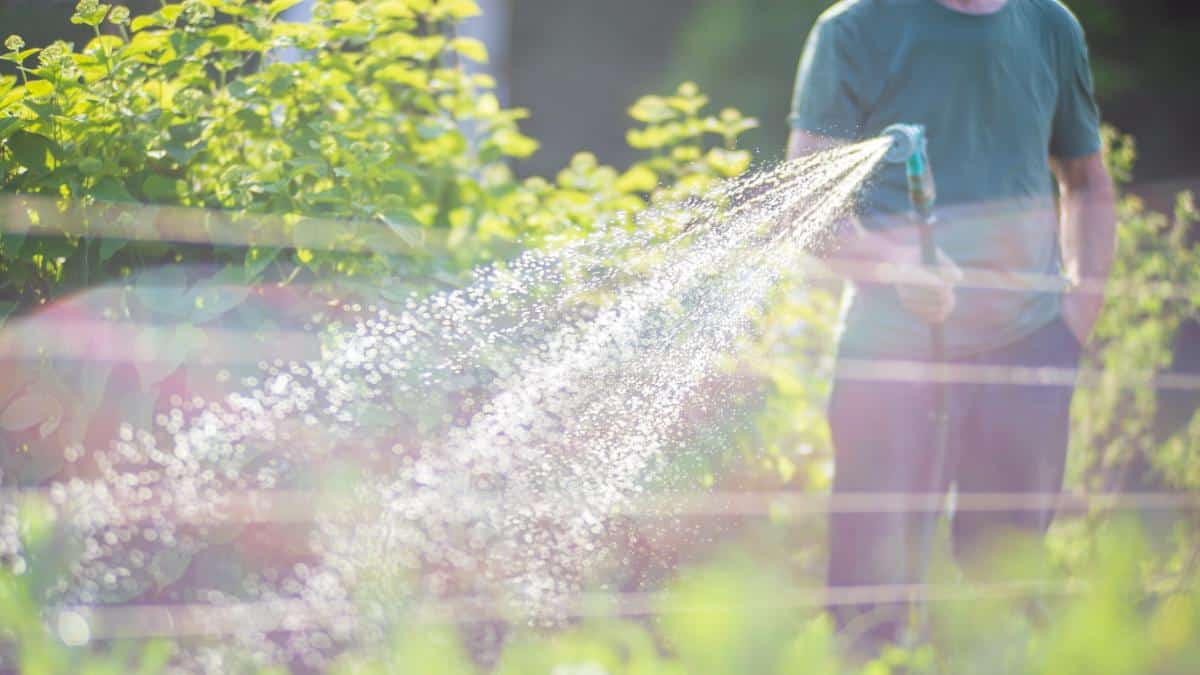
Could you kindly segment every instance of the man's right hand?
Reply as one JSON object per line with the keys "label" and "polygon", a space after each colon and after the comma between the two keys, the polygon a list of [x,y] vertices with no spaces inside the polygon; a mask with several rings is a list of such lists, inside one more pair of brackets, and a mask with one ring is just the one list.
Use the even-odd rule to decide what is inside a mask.
{"label": "man's right hand", "polygon": [[[937,251],[939,263],[936,267],[923,265],[920,244],[921,230],[913,225],[896,225],[877,230],[868,230],[853,216],[837,226],[833,243],[824,256],[834,270],[851,279],[894,283],[903,306],[929,323],[943,323],[954,309],[955,301],[954,286],[962,281],[963,274],[956,264],[941,250]],[[877,278],[883,271],[886,278]],[[885,266],[886,272],[879,265]]]}
{"label": "man's right hand", "polygon": [[963,274],[956,264],[938,248],[938,265],[934,267],[923,264],[921,250],[917,245],[902,244],[895,247],[890,259],[900,279],[896,286],[902,305],[929,323],[943,323],[954,309],[956,300],[954,286],[962,281]]}

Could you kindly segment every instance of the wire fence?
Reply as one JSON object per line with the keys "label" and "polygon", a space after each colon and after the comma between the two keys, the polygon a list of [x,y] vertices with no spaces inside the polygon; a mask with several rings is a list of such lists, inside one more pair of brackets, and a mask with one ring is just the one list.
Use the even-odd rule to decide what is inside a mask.
{"label": "wire fence", "polygon": [[[347,632],[357,624],[357,609],[351,604],[326,603],[318,604],[301,600],[276,600],[218,605],[192,604],[156,604],[113,606],[62,606],[56,611],[77,616],[87,622],[91,640],[135,639],[161,637],[216,637],[239,633],[266,634],[336,626]],[[1091,586],[1086,580],[1054,580],[1045,579],[961,584],[903,584],[805,588],[776,588],[769,601],[749,606],[749,610],[816,610],[835,607],[917,603],[939,603],[1075,596],[1088,592]],[[564,605],[556,606],[551,615],[555,622],[592,619],[650,617],[677,614],[726,613],[729,608],[710,604],[696,603],[669,592],[579,593]],[[520,610],[507,611],[488,597],[458,597],[414,604],[404,619],[411,624],[440,625],[522,621]]]}
{"label": "wire fence", "polygon": [[[663,493],[629,501],[614,512],[614,517],[640,519],[679,517],[725,518],[782,518],[831,514],[1020,511],[1042,512],[1048,509],[1060,514],[1110,513],[1126,511],[1191,513],[1200,511],[1200,493],[1178,492],[1017,492],[967,493],[963,492],[814,494],[790,491],[721,492]],[[338,497],[313,491],[263,491],[211,492],[209,510],[190,509],[166,514],[175,524],[201,526],[260,523],[290,524],[311,523],[320,518],[358,520],[366,515],[360,509],[351,514],[337,515]],[[517,503],[466,494],[460,499],[431,502],[428,498],[393,497],[388,503],[389,510],[403,512],[416,508],[440,508],[448,512],[468,508],[485,509],[493,506],[522,507],[541,512],[571,513],[588,507],[571,500],[534,500]],[[86,502],[82,506],[89,524],[101,526],[162,519],[162,510],[148,511],[141,505],[116,503],[116,511],[89,511]],[[0,489],[0,501],[13,503],[32,498],[58,505],[68,516],[73,507],[58,488]]]}

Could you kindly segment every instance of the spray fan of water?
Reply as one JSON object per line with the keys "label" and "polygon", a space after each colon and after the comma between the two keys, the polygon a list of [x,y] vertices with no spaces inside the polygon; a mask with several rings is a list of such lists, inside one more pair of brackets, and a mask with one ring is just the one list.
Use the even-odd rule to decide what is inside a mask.
{"label": "spray fan of water", "polygon": [[[874,141],[822,153],[722,183],[706,195],[640,212],[634,228],[603,227],[586,237],[476,270],[468,286],[383,307],[351,307],[351,319],[313,327],[323,341],[320,359],[263,363],[219,401],[181,401],[147,430],[124,426],[110,447],[68,449],[96,456],[102,476],[52,485],[54,507],[81,537],[78,559],[52,587],[52,599],[65,606],[87,606],[169,584],[184,568],[229,565],[202,556],[245,513],[260,508],[290,471],[349,452],[367,459],[347,490],[308,496],[313,523],[306,525],[304,561],[278,569],[239,569],[210,576],[169,601],[221,604],[289,600],[319,619],[282,642],[243,626],[236,640],[271,659],[316,662],[336,645],[379,638],[389,622],[425,597],[472,597],[518,609],[530,616],[556,616],[609,552],[604,542],[631,503],[670,480],[670,461],[697,431],[696,409],[719,418],[721,394],[709,385],[775,287],[825,242],[886,150],[886,142]],[[0,530],[0,552],[20,557],[14,533]]]}

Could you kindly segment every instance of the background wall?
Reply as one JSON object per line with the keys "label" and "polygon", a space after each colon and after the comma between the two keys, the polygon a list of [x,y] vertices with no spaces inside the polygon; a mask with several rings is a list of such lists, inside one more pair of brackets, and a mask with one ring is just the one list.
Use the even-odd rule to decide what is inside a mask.
{"label": "background wall", "polygon": [[[490,67],[500,78],[507,102],[533,111],[525,129],[544,144],[542,151],[519,167],[523,173],[552,173],[580,148],[594,149],[603,161],[623,164],[630,158],[623,138],[627,123],[623,112],[640,94],[672,88],[685,79],[696,80],[718,106],[734,106],[761,119],[764,127],[745,138],[761,159],[780,158],[786,133],[785,122],[795,68],[806,33],[828,0],[483,0],[486,17],[463,29],[492,43],[495,58]],[[1200,62],[1200,4],[1183,0],[1067,0],[1087,29],[1105,119],[1136,136],[1142,153],[1137,173],[1140,182],[1180,181],[1200,178],[1200,91],[1195,65]],[[0,33],[21,33],[32,46],[60,36],[82,41],[87,34],[67,22],[75,0],[0,0]],[[157,6],[157,0],[127,0],[131,8]]]}
{"label": "background wall", "polygon": [[[1195,127],[1200,104],[1195,65],[1200,57],[1200,4],[1167,0],[1122,1],[1114,0],[1065,0],[1082,22],[1088,35],[1103,118],[1137,137],[1142,152],[1137,174],[1140,181],[1195,178],[1200,171],[1200,136]],[[761,116],[765,127],[748,141],[758,143],[766,153],[779,153],[787,132],[782,120],[790,102],[790,86],[804,38],[819,12],[832,3],[827,0],[740,0],[736,2],[709,0],[689,15],[666,70],[668,80],[693,77],[719,101],[733,100],[749,114]]]}
{"label": "background wall", "polygon": [[676,41],[702,4],[696,0],[515,0],[510,68],[513,104],[530,108],[533,115],[526,127],[529,134],[543,142],[543,150],[519,167],[526,173],[548,173],[562,167],[573,153],[584,147],[595,151],[602,161],[625,165],[632,155],[624,139],[628,119],[625,111],[637,97],[663,87],[675,88],[664,76],[668,64],[673,61]]}

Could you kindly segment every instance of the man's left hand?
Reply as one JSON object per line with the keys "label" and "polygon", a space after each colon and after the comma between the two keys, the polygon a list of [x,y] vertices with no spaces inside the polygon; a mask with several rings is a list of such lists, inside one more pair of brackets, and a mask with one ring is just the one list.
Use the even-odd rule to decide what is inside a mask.
{"label": "man's left hand", "polygon": [[1062,313],[1066,323],[1081,345],[1086,345],[1090,338],[1103,306],[1104,302],[1104,294],[1095,292],[1086,291],[1076,288],[1065,293],[1063,298]]}

